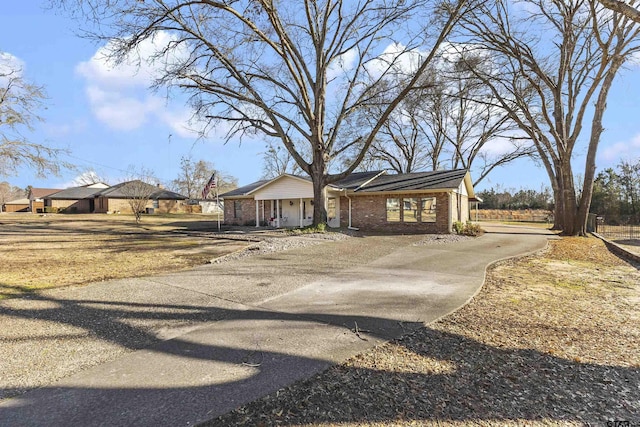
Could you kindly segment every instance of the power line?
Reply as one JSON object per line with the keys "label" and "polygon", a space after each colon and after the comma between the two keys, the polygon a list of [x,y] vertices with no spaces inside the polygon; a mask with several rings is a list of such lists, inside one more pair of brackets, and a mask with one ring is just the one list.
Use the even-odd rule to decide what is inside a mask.
{"label": "power line", "polygon": [[69,154],[67,154],[68,157],[76,159],[82,161],[86,163],[92,164],[105,168],[115,170],[121,172],[128,173],[129,171],[110,166],[106,165],[93,161],[85,159]]}

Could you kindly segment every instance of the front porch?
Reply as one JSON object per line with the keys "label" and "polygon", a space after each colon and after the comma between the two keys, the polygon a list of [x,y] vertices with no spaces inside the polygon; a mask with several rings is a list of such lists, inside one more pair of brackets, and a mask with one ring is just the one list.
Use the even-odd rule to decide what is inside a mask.
{"label": "front porch", "polygon": [[[313,223],[314,207],[314,200],[309,196],[308,198],[298,198],[294,199],[290,198],[262,200],[255,199],[255,222],[257,228],[263,225],[278,228],[301,228],[309,226]],[[338,194],[326,197],[326,207],[329,227],[336,228],[340,226],[339,209],[339,199]]]}
{"label": "front porch", "polygon": [[[268,226],[278,228],[302,228],[313,224],[314,208],[313,186],[310,180],[292,175],[283,175],[272,180],[264,180],[243,188],[225,194],[225,223],[239,225],[252,225],[256,227]],[[340,227],[340,192],[328,186],[324,191],[325,199],[325,208],[327,212],[329,227]]]}

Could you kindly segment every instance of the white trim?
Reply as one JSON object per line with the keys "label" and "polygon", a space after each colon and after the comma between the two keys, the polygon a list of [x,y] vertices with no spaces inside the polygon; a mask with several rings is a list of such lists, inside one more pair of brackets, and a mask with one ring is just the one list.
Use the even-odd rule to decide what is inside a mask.
{"label": "white trim", "polygon": [[243,194],[244,195],[234,196],[237,197],[248,196],[268,186],[285,177],[288,177],[296,179],[303,182],[308,183],[312,185],[311,181],[301,177],[295,175],[287,174],[286,173],[278,176],[256,188],[255,188],[248,192]]}
{"label": "white trim", "polygon": [[302,228],[303,228],[303,219],[304,221],[303,214],[303,200],[301,197],[299,200],[299,227]]}

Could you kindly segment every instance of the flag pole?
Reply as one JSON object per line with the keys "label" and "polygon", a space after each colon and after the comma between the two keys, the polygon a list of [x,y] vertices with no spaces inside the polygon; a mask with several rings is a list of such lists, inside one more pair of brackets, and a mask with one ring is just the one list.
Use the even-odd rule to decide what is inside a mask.
{"label": "flag pole", "polygon": [[217,224],[218,232],[220,232],[220,211],[219,198],[218,179],[217,175],[216,174],[215,180],[216,198],[217,218]]}

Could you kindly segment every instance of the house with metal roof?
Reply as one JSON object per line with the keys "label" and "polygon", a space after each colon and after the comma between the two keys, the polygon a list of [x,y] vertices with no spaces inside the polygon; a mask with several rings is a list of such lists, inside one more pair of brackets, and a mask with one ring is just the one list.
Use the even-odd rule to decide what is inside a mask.
{"label": "house with metal roof", "polygon": [[[325,200],[329,227],[344,227],[376,231],[419,233],[450,233],[454,222],[470,220],[469,201],[476,198],[468,170],[459,170],[424,172],[401,174],[391,174],[381,171],[355,173],[325,188]],[[313,216],[313,188],[310,178],[287,174],[283,174],[271,180],[261,180],[220,195],[225,200],[225,224],[285,227],[303,227],[311,224]]]}

